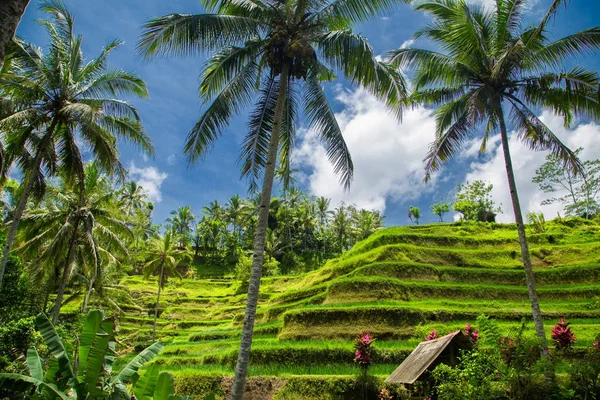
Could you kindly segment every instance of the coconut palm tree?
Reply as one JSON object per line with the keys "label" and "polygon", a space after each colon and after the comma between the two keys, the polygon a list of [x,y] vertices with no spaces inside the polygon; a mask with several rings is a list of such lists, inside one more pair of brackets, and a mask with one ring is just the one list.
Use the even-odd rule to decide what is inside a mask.
{"label": "coconut palm tree", "polygon": [[144,251],[143,256],[146,261],[144,268],[144,275],[146,279],[150,276],[157,273],[159,274],[159,279],[156,304],[154,316],[152,340],[155,341],[156,337],[156,329],[161,291],[164,284],[165,273],[169,275],[179,275],[176,269],[177,265],[183,260],[191,260],[190,254],[184,250],[177,249],[173,239],[173,235],[171,231],[167,231],[164,236],[159,236],[151,238],[148,244],[148,248]]}
{"label": "coconut palm tree", "polygon": [[234,232],[239,241],[241,237],[241,231],[242,227],[241,224],[245,210],[245,204],[241,198],[237,195],[230,197],[225,207],[225,214],[227,222],[231,223]]}
{"label": "coconut palm tree", "polygon": [[193,224],[197,217],[193,214],[190,206],[184,206],[170,212],[171,217],[167,218],[167,222],[169,223],[174,234],[175,234],[178,241],[178,245],[181,249],[185,249],[191,238]]}
{"label": "coconut palm tree", "polygon": [[406,97],[406,86],[402,75],[387,64],[379,61],[365,38],[351,31],[352,25],[384,12],[405,1],[396,0],[200,0],[207,13],[196,15],[173,14],[151,20],[146,24],[139,45],[140,52],[147,57],[159,55],[189,55],[203,51],[216,52],[206,63],[201,77],[200,94],[203,101],[210,104],[188,136],[184,149],[190,163],[200,159],[224,131],[233,116],[254,102],[249,124],[249,131],[243,142],[240,158],[243,176],[248,177],[251,190],[263,178],[260,208],[254,243],[253,263],[241,344],[231,398],[237,400],[243,397],[259,290],[271,196],[278,155],[280,167],[290,171],[290,154],[295,138],[295,128],[301,102],[304,106],[303,111],[308,125],[319,133],[328,155],[344,186],[349,188],[353,174],[353,164],[340,129],[321,85],[323,81],[333,80],[335,72],[341,73],[354,83],[379,96],[399,114]]}
{"label": "coconut palm tree", "polygon": [[331,200],[323,196],[316,198],[317,217],[318,217],[320,228],[323,231],[327,225],[332,214],[332,211],[329,210]]}
{"label": "coconut palm tree", "polygon": [[50,45],[47,54],[32,46],[26,46],[21,49],[27,56],[20,57],[21,70],[16,74],[1,74],[0,78],[3,94],[0,103],[11,102],[14,111],[0,118],[0,132],[8,144],[6,154],[12,159],[5,162],[16,161],[23,172],[23,190],[14,214],[4,248],[0,268],[0,289],[7,260],[22,216],[32,191],[40,195],[44,191],[46,177],[54,175],[60,170],[66,178],[83,180],[84,164],[79,143],[83,143],[90,151],[99,168],[110,174],[125,174],[120,162],[116,136],[139,146],[149,154],[153,151],[151,140],[144,132],[138,113],[132,105],[117,98],[121,96],[146,98],[148,94],[144,81],[137,76],[118,69],[107,69],[107,56],[122,43],[115,41],[108,43],[99,56],[87,62],[82,55],[82,36],[75,36],[72,16],[60,0],[53,0],[42,3],[42,9],[50,14],[51,18],[40,22],[46,27],[50,40]]}
{"label": "coconut palm tree", "polygon": [[[426,180],[450,158],[460,151],[461,146],[478,134],[482,134],[481,152],[485,150],[489,135],[499,130],[509,186],[536,331],[539,337],[543,354],[547,355],[547,347],[523,219],[511,160],[508,130],[515,130],[514,138],[523,142],[532,150],[550,150],[561,159],[565,167],[577,172],[582,168],[579,160],[536,115],[531,107],[546,107],[563,116],[567,127],[576,115],[596,119],[600,117],[600,107],[597,91],[600,81],[597,74],[580,67],[567,71],[562,70],[562,61],[600,48],[600,27],[591,28],[554,41],[548,39],[548,24],[564,0],[555,0],[539,24],[523,28],[523,16],[527,1],[519,0],[496,0],[495,10],[489,10],[468,4],[463,0],[427,0],[416,3],[416,8],[432,15],[434,21],[416,34],[416,38],[428,38],[439,46],[441,52],[410,48],[391,51],[389,61],[397,66],[416,69],[414,78],[415,100],[436,106],[436,137],[426,157]],[[477,130],[482,124],[486,125],[485,129]]]}
{"label": "coconut palm tree", "polygon": [[18,25],[30,0],[3,0],[0,4],[0,68],[2,68],[7,48],[10,44],[16,31]]}
{"label": "coconut palm tree", "polygon": [[125,184],[122,189],[120,193],[120,200],[124,209],[128,216],[131,216],[135,210],[142,209],[146,207],[148,200],[148,195],[141,185],[134,181],[130,181]]}
{"label": "coconut palm tree", "polygon": [[103,253],[110,253],[112,257],[120,257],[124,259],[128,257],[128,251],[122,238],[131,237],[131,232],[128,227],[126,217],[117,206],[114,195],[106,178],[100,174],[95,164],[91,164],[86,167],[84,183],[77,181],[73,184],[69,179],[64,179],[59,188],[53,191],[53,200],[45,203],[44,207],[26,211],[22,220],[22,227],[17,238],[21,244],[16,250],[24,255],[24,259],[29,259],[37,266],[44,265],[51,270],[37,272],[47,277],[53,275],[59,282],[52,319],[54,324],[58,319],[65,291],[70,278],[79,270],[87,268],[95,275],[101,274],[102,263],[105,258]]}

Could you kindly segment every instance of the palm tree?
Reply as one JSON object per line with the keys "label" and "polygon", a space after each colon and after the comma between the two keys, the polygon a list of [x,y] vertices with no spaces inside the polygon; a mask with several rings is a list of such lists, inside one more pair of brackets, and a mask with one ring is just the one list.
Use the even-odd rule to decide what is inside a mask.
{"label": "palm tree", "polygon": [[352,217],[355,227],[356,240],[358,241],[363,240],[367,238],[372,234],[383,226],[383,221],[381,215],[378,211],[372,211],[361,209],[353,213]]}
{"label": "palm tree", "polygon": [[197,217],[192,212],[190,205],[189,206],[180,207],[176,210],[171,211],[170,216],[167,221],[171,226],[172,230],[179,242],[178,244],[181,249],[185,249],[191,237],[192,230],[192,226]]}
{"label": "palm tree", "polygon": [[343,203],[339,207],[334,210],[331,223],[331,228],[335,235],[337,243],[338,251],[339,253],[343,253],[348,247],[348,240],[352,230],[352,222],[347,208]]}
{"label": "palm tree", "polygon": [[6,50],[12,40],[22,16],[30,0],[3,0],[0,4],[0,68],[2,68]]}
{"label": "palm tree", "polygon": [[569,71],[561,71],[561,61],[600,48],[600,27],[591,28],[552,42],[548,40],[547,25],[564,0],[554,0],[550,8],[538,25],[522,29],[525,0],[496,0],[496,9],[492,11],[470,5],[463,0],[428,0],[417,3],[416,8],[433,15],[433,21],[415,36],[428,38],[439,45],[443,52],[408,48],[392,51],[389,60],[399,67],[416,67],[414,79],[415,97],[418,101],[439,106],[436,112],[436,137],[426,158],[426,180],[457,152],[464,143],[480,132],[475,129],[485,122],[481,151],[485,150],[490,133],[499,130],[512,202],[535,326],[544,355],[548,355],[547,346],[524,225],[511,160],[507,122],[516,133],[516,137],[533,150],[550,150],[562,160],[565,167],[577,172],[581,170],[581,164],[577,158],[534,113],[530,107],[546,107],[563,116],[567,127],[577,114],[592,118],[600,118],[600,106],[596,92],[600,81],[596,73],[577,67]]}
{"label": "palm tree", "polygon": [[328,198],[321,196],[316,199],[317,216],[319,221],[320,226],[322,230],[326,227],[328,223],[332,213],[329,209],[331,200]]}
{"label": "palm tree", "polygon": [[[128,251],[122,239],[131,235],[125,216],[116,205],[114,196],[106,177],[100,175],[95,163],[86,167],[85,181],[73,184],[66,178],[58,189],[53,191],[53,200],[41,208],[30,210],[23,216],[22,227],[18,237],[24,243],[16,250],[22,253],[36,265],[52,267],[50,271],[39,270],[39,273],[60,278],[52,319],[54,324],[58,319],[65,290],[70,279],[78,270],[87,266],[95,277],[100,274],[105,253],[110,253],[112,258],[119,256],[123,259],[128,257]],[[62,272],[56,267],[62,264]]]}
{"label": "palm tree", "polygon": [[217,200],[216,200],[209,203],[209,206],[204,206],[202,210],[203,214],[206,216],[210,219],[219,220],[222,218],[224,211],[223,207],[221,206]]}
{"label": "palm tree", "polygon": [[245,210],[245,205],[242,199],[237,195],[230,197],[225,207],[225,213],[227,221],[232,225],[234,233],[235,233],[239,242],[241,234],[241,223]]}
{"label": "palm tree", "polygon": [[165,273],[173,275],[179,275],[176,269],[177,265],[184,259],[192,260],[189,253],[183,250],[177,249],[173,240],[172,232],[167,231],[164,236],[160,236],[151,238],[148,244],[148,248],[144,252],[144,257],[147,261],[144,267],[144,275],[146,279],[151,275],[158,273],[159,279],[153,326],[152,340],[155,341],[156,337],[156,329],[161,291],[164,284]]}
{"label": "palm tree", "polygon": [[21,49],[27,55],[20,58],[21,69],[18,74],[4,74],[0,76],[3,93],[0,103],[9,102],[15,106],[12,113],[3,116],[0,120],[0,131],[8,144],[6,154],[16,160],[24,173],[22,182],[23,190],[14,214],[4,248],[0,268],[0,289],[7,260],[23,213],[32,192],[43,193],[46,177],[55,175],[58,170],[63,171],[63,176],[83,181],[84,164],[78,143],[83,143],[90,151],[99,168],[110,174],[118,173],[123,174],[124,170],[120,162],[116,136],[136,144],[150,154],[153,150],[151,140],[144,132],[138,113],[132,105],[115,97],[134,96],[145,98],[148,94],[144,81],[137,76],[117,69],[107,69],[107,56],[122,43],[117,41],[110,42],[98,57],[86,63],[82,53],[82,37],[74,34],[72,16],[60,0],[43,2],[42,9],[51,15],[51,21],[42,21],[48,32],[50,39],[49,52],[45,55],[31,45]]}
{"label": "palm tree", "polygon": [[138,183],[134,181],[130,181],[125,184],[122,189],[120,195],[120,200],[125,211],[126,211],[127,215],[131,216],[135,210],[143,209],[147,205],[148,199],[148,195],[144,189]]}
{"label": "palm tree", "polygon": [[289,172],[290,154],[295,138],[295,128],[301,99],[307,124],[320,134],[330,160],[346,188],[350,186],[353,174],[353,164],[342,134],[320,83],[333,79],[335,70],[381,98],[399,114],[406,97],[406,86],[402,75],[387,64],[379,61],[365,38],[351,31],[352,25],[391,9],[403,0],[200,0],[207,13],[196,15],[173,14],[151,20],[146,25],[138,48],[146,58],[163,54],[188,55],[204,51],[216,51],[205,65],[200,86],[201,99],[211,104],[189,134],[185,147],[189,162],[198,161],[221,135],[233,116],[256,100],[249,124],[249,131],[242,144],[241,160],[243,176],[248,177],[251,189],[263,178],[260,208],[254,243],[253,262],[241,343],[231,398],[237,400],[243,397],[257,304],[273,182],[278,156],[280,166]]}

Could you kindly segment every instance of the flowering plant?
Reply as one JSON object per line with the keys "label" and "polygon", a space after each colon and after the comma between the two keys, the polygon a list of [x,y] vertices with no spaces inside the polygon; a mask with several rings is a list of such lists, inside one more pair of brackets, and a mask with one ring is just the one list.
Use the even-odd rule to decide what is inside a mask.
{"label": "flowering plant", "polygon": [[378,399],[381,400],[392,400],[393,398],[389,390],[383,387],[378,395]]}
{"label": "flowering plant", "polygon": [[465,327],[465,333],[468,338],[474,343],[478,341],[479,337],[479,335],[478,330],[474,330],[471,326],[470,323],[467,323]]}
{"label": "flowering plant", "polygon": [[574,334],[569,327],[570,323],[565,320],[565,318],[561,318],[559,322],[553,327],[551,337],[555,345],[558,350],[568,349],[572,349],[576,339]]}
{"label": "flowering plant", "polygon": [[427,341],[433,340],[438,338],[438,332],[434,329],[427,335],[426,340]]}
{"label": "flowering plant", "polygon": [[373,364],[372,355],[373,350],[372,345],[375,339],[367,332],[359,332],[356,338],[354,343],[355,355],[354,362],[358,364],[365,374],[369,366]]}

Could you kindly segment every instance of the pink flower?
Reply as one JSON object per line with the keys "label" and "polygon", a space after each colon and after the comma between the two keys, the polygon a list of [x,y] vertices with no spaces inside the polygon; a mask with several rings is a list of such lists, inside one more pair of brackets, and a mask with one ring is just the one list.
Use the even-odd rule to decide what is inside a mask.
{"label": "pink flower", "polygon": [[430,334],[426,337],[426,341],[428,341],[432,340],[437,339],[438,335],[437,331],[435,329],[430,332]]}
{"label": "pink flower", "polygon": [[552,332],[551,337],[557,349],[567,349],[572,348],[573,344],[577,342],[574,334],[571,330],[569,326],[570,323],[565,320],[565,318],[561,318],[559,322],[552,328]]}

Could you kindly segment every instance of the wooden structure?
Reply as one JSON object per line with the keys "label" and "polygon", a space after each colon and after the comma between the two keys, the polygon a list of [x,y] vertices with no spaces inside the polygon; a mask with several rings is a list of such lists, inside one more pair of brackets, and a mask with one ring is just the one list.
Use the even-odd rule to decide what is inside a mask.
{"label": "wooden structure", "polygon": [[473,346],[472,340],[459,330],[445,336],[432,340],[421,342],[417,347],[384,382],[396,384],[412,385],[417,381],[426,381],[429,377],[429,372],[441,363],[454,366],[459,363],[460,350],[471,350]]}

